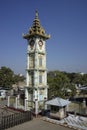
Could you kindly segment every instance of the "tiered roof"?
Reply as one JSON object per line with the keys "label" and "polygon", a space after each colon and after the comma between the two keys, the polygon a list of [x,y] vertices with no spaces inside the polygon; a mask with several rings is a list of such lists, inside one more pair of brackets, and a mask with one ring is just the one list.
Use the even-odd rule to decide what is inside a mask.
{"label": "tiered roof", "polygon": [[23,38],[27,39],[36,35],[37,35],[46,39],[49,39],[50,37],[51,36],[46,34],[44,29],[43,28],[40,23],[40,21],[38,17],[38,11],[36,11],[35,17],[32,25],[29,30],[27,34],[23,35]]}

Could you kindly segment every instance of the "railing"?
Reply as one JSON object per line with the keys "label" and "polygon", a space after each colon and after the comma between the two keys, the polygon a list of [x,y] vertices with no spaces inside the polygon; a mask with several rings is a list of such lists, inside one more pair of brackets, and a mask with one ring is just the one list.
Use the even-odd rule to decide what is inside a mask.
{"label": "railing", "polygon": [[12,107],[18,109],[23,109],[24,111],[24,106],[25,100],[21,99],[19,96],[19,95],[15,96],[8,96],[8,101],[7,105],[8,107]]}
{"label": "railing", "polygon": [[32,120],[32,115],[30,111],[25,111],[27,112],[21,112],[13,114],[6,116],[2,117],[0,121],[0,130],[4,130],[8,128],[12,127],[16,125],[21,124],[28,121]]}

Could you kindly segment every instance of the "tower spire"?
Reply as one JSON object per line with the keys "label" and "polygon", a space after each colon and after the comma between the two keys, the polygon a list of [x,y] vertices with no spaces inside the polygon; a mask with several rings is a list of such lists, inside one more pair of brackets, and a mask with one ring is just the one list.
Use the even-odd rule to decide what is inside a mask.
{"label": "tower spire", "polygon": [[23,38],[28,39],[31,37],[34,37],[32,36],[37,35],[44,38],[45,39],[49,39],[50,37],[50,35],[46,34],[44,28],[41,26],[40,21],[38,17],[38,11],[36,9],[35,15],[35,19],[34,17],[33,23],[29,30],[27,34],[23,35]]}
{"label": "tower spire", "polygon": [[36,10],[35,17],[35,19],[38,19],[38,10]]}

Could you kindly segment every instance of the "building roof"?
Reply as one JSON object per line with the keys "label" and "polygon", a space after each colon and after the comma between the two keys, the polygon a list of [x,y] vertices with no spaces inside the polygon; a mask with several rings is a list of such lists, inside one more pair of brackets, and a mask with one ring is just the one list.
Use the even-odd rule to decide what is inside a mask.
{"label": "building roof", "polygon": [[78,88],[81,90],[87,90],[87,86],[83,86]]}
{"label": "building roof", "polygon": [[46,34],[44,29],[43,28],[40,23],[40,21],[38,17],[38,12],[36,10],[35,18],[32,25],[29,30],[27,34],[23,35],[23,38],[27,39],[34,36],[35,35],[41,36],[42,37],[46,39],[49,39],[50,37],[51,36]]}
{"label": "building roof", "polygon": [[46,102],[47,105],[50,105],[62,107],[67,105],[71,102],[70,101],[57,97],[53,99]]}

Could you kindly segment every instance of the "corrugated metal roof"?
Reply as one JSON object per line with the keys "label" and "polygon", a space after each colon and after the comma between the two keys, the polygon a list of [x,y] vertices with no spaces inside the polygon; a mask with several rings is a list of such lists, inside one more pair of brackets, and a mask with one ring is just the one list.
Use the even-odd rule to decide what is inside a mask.
{"label": "corrugated metal roof", "polygon": [[49,105],[58,106],[62,107],[67,105],[71,102],[69,101],[58,97],[53,99],[45,102],[47,103],[45,104]]}
{"label": "corrugated metal roof", "polygon": [[85,87],[79,87],[80,90],[87,90],[87,86],[83,86]]}

